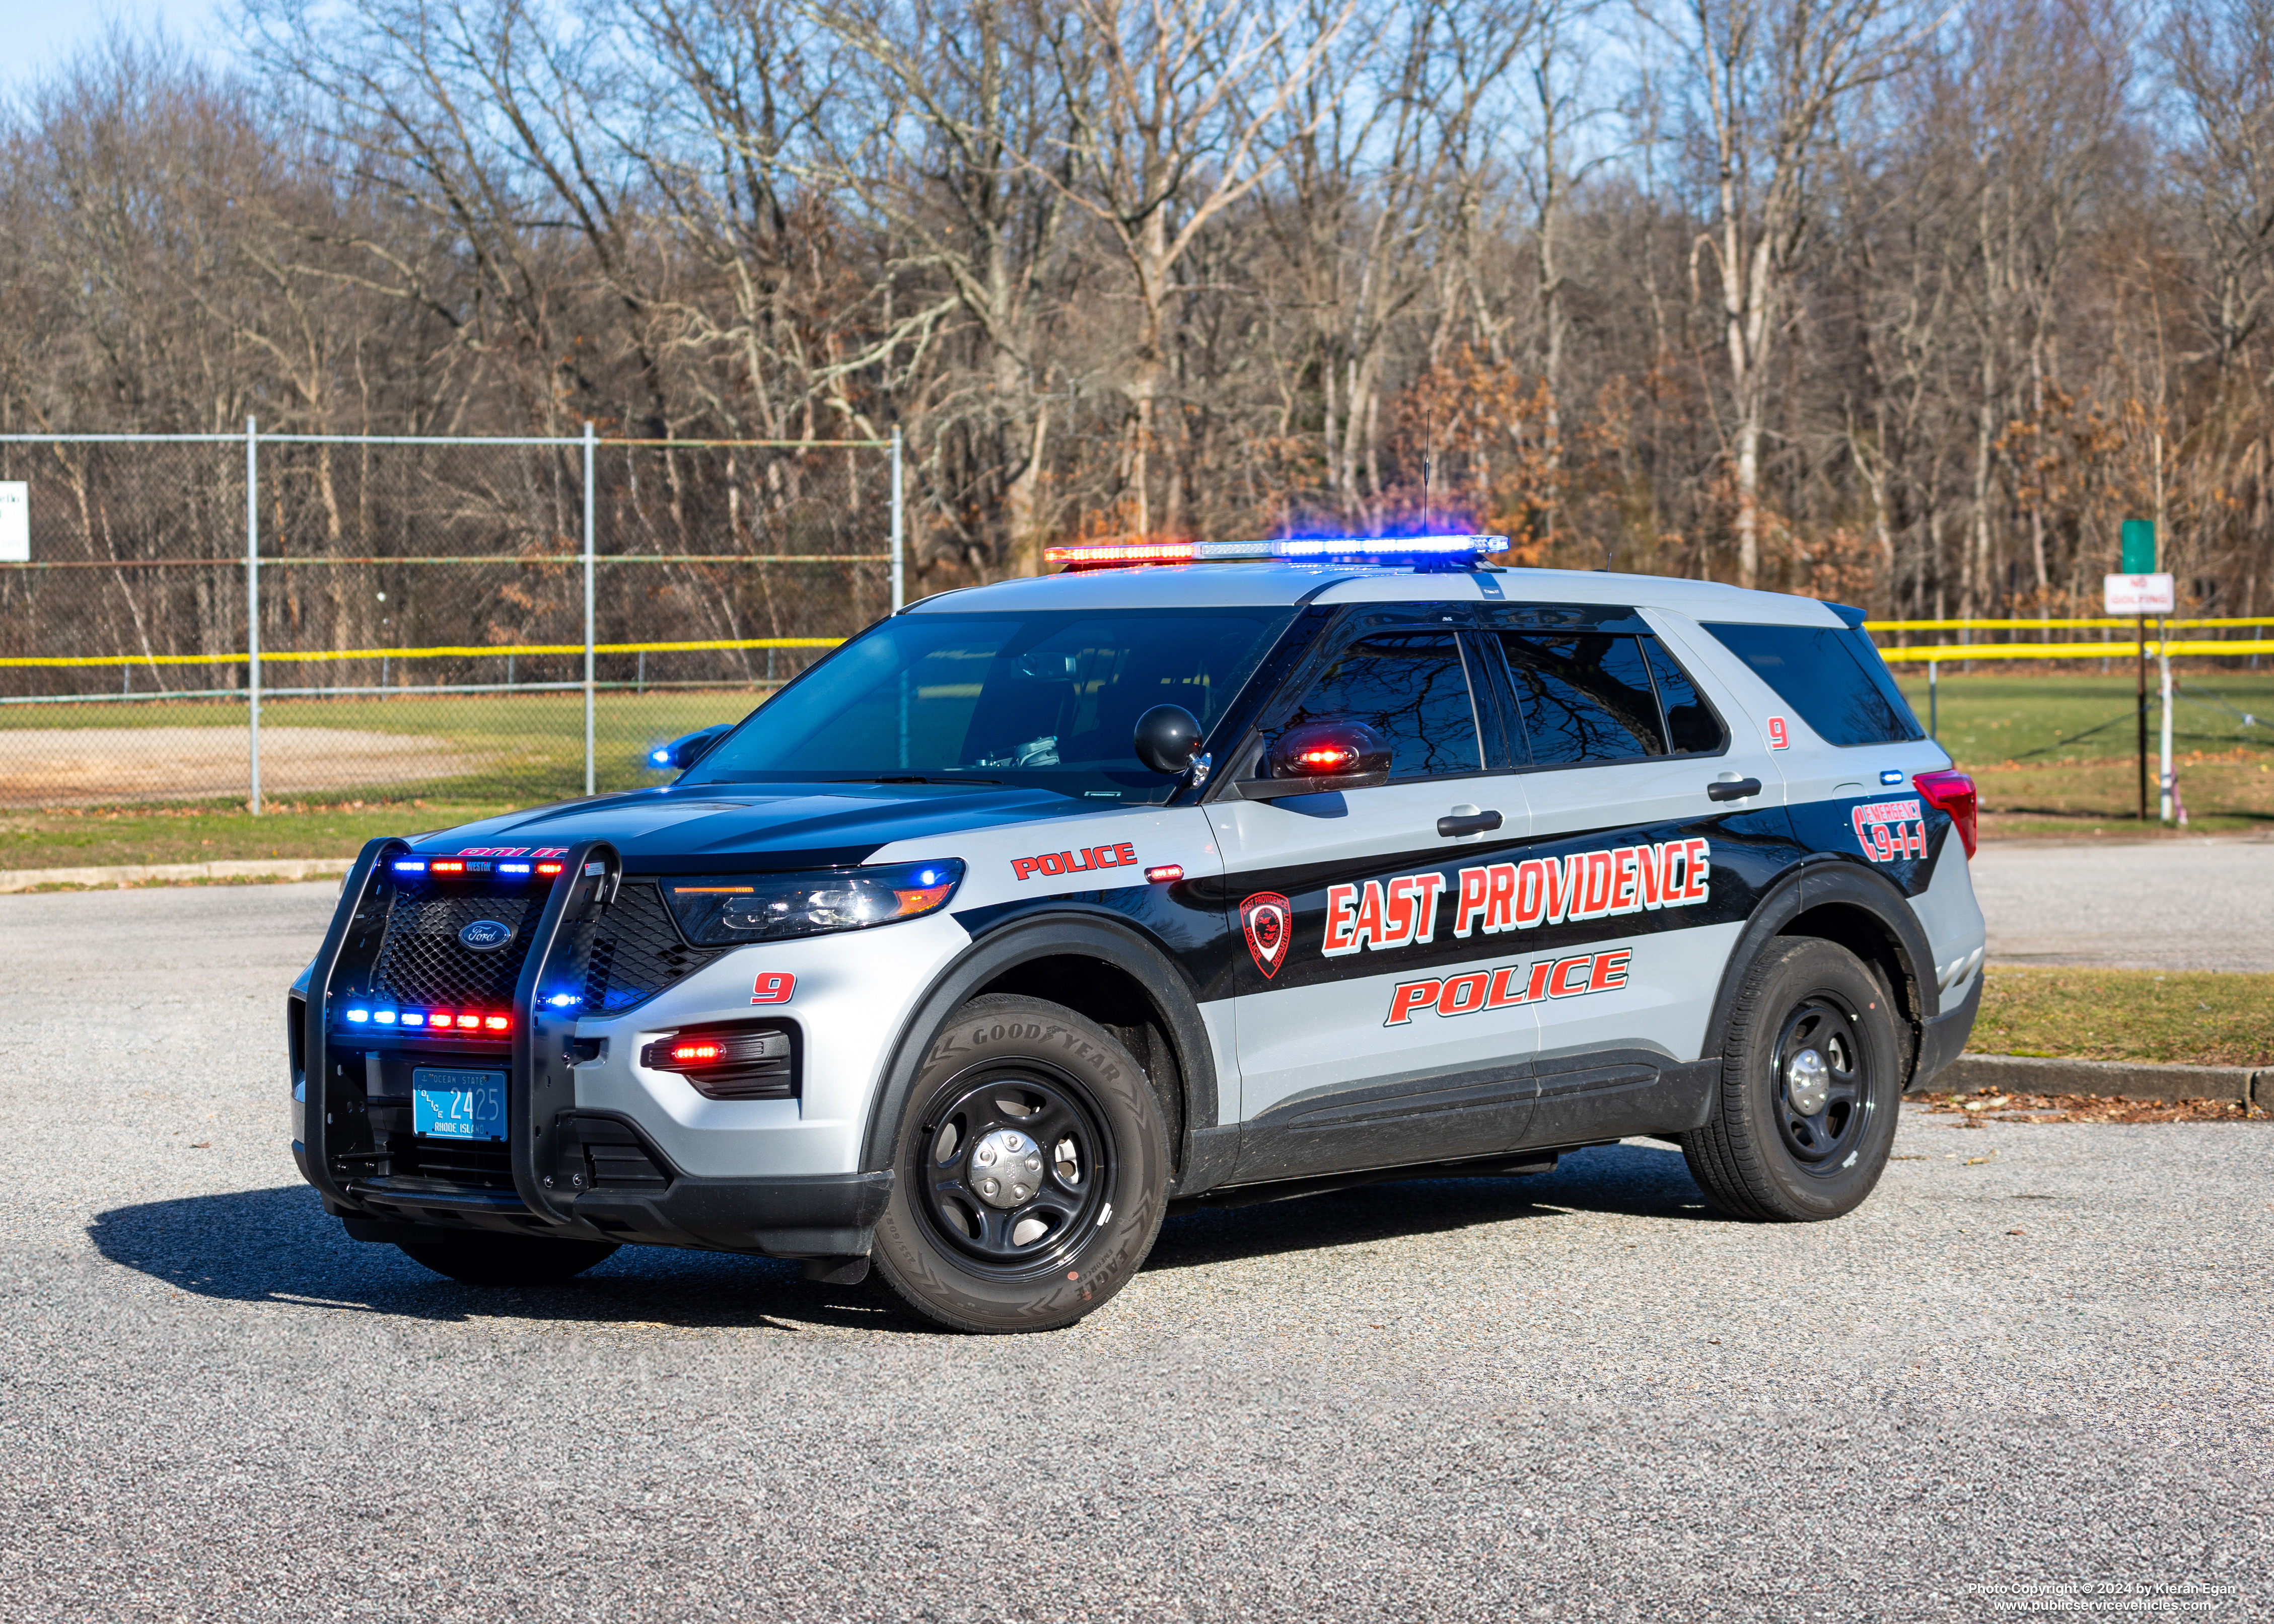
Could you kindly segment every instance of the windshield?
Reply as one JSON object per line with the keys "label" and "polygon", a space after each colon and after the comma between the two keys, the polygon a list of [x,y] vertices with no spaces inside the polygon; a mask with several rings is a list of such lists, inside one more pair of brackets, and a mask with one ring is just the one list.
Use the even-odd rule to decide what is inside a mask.
{"label": "windshield", "polygon": [[1165,703],[1183,706],[1210,730],[1293,614],[1286,609],[900,614],[851,642],[760,708],[681,780],[689,784],[935,779],[1050,788],[1069,795],[1133,801],[1163,800],[1177,780],[1142,766],[1133,751],[1133,725],[1145,710]]}

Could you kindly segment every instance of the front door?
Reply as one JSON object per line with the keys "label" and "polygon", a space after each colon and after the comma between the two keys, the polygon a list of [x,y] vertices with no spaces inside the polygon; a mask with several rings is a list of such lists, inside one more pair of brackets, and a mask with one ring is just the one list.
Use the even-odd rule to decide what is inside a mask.
{"label": "front door", "polygon": [[1526,1066],[1539,1028],[1529,1006],[1491,1001],[1487,948],[1451,935],[1456,875],[1465,853],[1523,835],[1526,815],[1517,780],[1507,771],[1465,626],[1468,610],[1417,605],[1355,620],[1333,635],[1322,663],[1266,717],[1265,736],[1326,719],[1363,721],[1391,744],[1390,782],[1380,787],[1269,801],[1214,800],[1207,809],[1225,862],[1228,900],[1245,945],[1234,1013],[1244,1121],[1239,1179],[1264,1179],[1488,1153],[1517,1143],[1527,1123],[1532,1090]]}

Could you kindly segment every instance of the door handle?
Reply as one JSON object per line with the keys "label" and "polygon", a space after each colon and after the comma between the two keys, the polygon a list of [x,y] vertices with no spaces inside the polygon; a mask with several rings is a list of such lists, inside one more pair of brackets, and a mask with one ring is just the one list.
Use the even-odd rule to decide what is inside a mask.
{"label": "door handle", "polygon": [[1706,786],[1709,799],[1717,801],[1732,801],[1758,795],[1762,790],[1761,781],[1755,778],[1735,778],[1712,781]]}
{"label": "door handle", "polygon": [[1502,816],[1498,810],[1482,810],[1465,814],[1455,814],[1442,816],[1437,821],[1436,829],[1441,837],[1452,838],[1498,830],[1502,824]]}

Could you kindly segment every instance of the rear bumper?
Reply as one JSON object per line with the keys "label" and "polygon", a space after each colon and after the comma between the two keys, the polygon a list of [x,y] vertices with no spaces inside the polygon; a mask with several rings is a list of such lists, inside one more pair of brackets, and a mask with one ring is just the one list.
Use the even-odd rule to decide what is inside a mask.
{"label": "rear bumper", "polygon": [[[385,1244],[432,1240],[437,1229],[476,1229],[553,1238],[649,1244],[790,1258],[866,1256],[893,1184],[890,1170],[862,1173],[742,1179],[674,1176],[662,1189],[593,1189],[576,1197],[569,1222],[548,1222],[505,1192],[378,1188],[350,1182],[344,1200],[326,1199],[353,1238]],[[292,1152],[305,1171],[306,1148],[296,1140]]]}
{"label": "rear bumper", "polygon": [[1907,1088],[1914,1091],[1926,1086],[1965,1049],[1980,1007],[1984,976],[1977,971],[1965,996],[1954,1006],[1923,1023],[1918,1058]]}

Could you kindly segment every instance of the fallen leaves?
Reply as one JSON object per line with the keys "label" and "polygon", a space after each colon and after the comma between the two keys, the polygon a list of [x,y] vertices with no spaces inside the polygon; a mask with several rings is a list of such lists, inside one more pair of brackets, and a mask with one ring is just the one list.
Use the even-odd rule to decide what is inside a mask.
{"label": "fallen leaves", "polygon": [[1939,1093],[1916,1096],[1910,1101],[1930,1114],[1958,1117],[1951,1126],[1975,1130],[1992,1123],[2068,1123],[2130,1124],[2216,1121],[2270,1120],[2266,1111],[2250,1109],[2243,1101],[2200,1099],[2172,1101],[2076,1094],[2019,1094],[1985,1089],[1972,1096]]}

